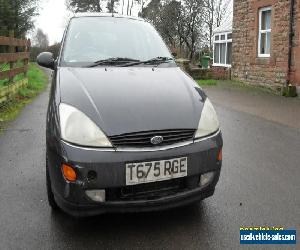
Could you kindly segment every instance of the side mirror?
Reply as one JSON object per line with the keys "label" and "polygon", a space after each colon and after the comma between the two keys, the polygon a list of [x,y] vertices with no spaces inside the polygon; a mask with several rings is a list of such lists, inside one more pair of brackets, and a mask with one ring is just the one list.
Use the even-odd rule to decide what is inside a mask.
{"label": "side mirror", "polygon": [[39,66],[40,64],[40,66],[52,69],[54,69],[55,61],[52,53],[48,52],[44,52],[40,53],[37,57],[37,62]]}

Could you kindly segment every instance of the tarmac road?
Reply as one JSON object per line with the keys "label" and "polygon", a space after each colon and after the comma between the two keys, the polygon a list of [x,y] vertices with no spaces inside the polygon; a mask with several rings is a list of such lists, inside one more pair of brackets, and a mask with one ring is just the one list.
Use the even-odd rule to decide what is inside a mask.
{"label": "tarmac road", "polygon": [[[223,167],[220,180],[214,196],[197,205],[163,212],[135,214],[113,214],[83,219],[75,219],[62,213],[52,213],[46,199],[45,176],[45,117],[49,91],[44,92],[25,108],[19,116],[0,137],[0,249],[139,249],[239,249],[239,226],[282,226],[286,228],[296,228],[299,236],[300,229],[300,165],[299,161],[300,139],[300,128],[275,121],[259,115],[254,115],[239,108],[231,107],[225,95],[223,106],[222,95],[218,90],[209,89],[208,93],[216,107],[222,127],[224,139]],[[283,97],[270,98],[276,101]],[[237,95],[234,91],[229,95]],[[268,105],[273,105],[271,100]]]}

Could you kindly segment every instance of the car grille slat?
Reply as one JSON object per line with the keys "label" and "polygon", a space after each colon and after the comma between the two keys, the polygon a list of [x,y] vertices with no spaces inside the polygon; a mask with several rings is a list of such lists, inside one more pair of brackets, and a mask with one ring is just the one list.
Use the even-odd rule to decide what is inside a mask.
{"label": "car grille slat", "polygon": [[171,138],[165,139],[165,143],[167,140],[167,142],[180,141],[189,139],[185,136],[180,136],[182,137]]}
{"label": "car grille slat", "polygon": [[197,187],[200,179],[200,175],[191,176],[162,181],[157,182],[147,183],[130,186],[126,186],[111,188],[106,189],[106,197],[107,201],[128,201],[149,200],[153,200],[172,195],[189,190],[191,190]]}
{"label": "car grille slat", "polygon": [[[126,147],[146,147],[161,146],[173,144],[179,142],[185,141],[192,140],[195,132],[195,129],[178,129],[174,130],[147,131],[118,135],[109,137],[114,146],[119,147],[117,146]],[[163,138],[163,142],[158,145],[153,145],[151,142],[151,138],[155,137],[153,136],[162,136]]]}
{"label": "car grille slat", "polygon": [[[136,137],[132,136],[124,137],[117,138],[119,137],[114,137],[114,140],[118,140],[119,142],[136,141],[145,141],[150,140],[153,136],[153,135],[151,136],[147,135],[147,136],[139,138],[135,136]],[[180,136],[183,137],[190,137],[191,133],[191,132],[180,133],[176,134],[167,134],[159,133],[159,132],[155,135],[159,136],[163,136],[165,139],[170,138],[176,138]]]}
{"label": "car grille slat", "polygon": [[124,137],[126,138],[131,137],[142,136],[153,136],[153,134],[157,135],[158,134],[170,134],[175,133],[173,134],[182,133],[187,133],[193,131],[193,132],[196,130],[192,129],[183,129],[179,130],[159,130],[151,131],[141,132],[131,133],[120,135],[112,136],[115,138],[120,138]]}

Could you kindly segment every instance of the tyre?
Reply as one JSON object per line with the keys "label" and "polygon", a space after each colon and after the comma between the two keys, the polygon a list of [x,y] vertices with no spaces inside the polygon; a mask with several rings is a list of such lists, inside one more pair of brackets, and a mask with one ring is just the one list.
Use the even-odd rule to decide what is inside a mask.
{"label": "tyre", "polygon": [[55,200],[51,185],[50,175],[49,174],[48,164],[48,160],[46,160],[47,164],[46,162],[46,184],[47,192],[48,202],[50,206],[53,210],[58,210],[59,208]]}

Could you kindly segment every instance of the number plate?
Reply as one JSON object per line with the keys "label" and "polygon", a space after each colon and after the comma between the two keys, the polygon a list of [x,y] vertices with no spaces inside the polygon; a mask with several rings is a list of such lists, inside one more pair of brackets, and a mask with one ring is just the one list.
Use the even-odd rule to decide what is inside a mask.
{"label": "number plate", "polygon": [[130,163],[126,164],[126,185],[133,185],[153,182],[167,180],[187,176],[187,157],[181,157],[183,158],[178,158],[166,160],[148,162]]}

